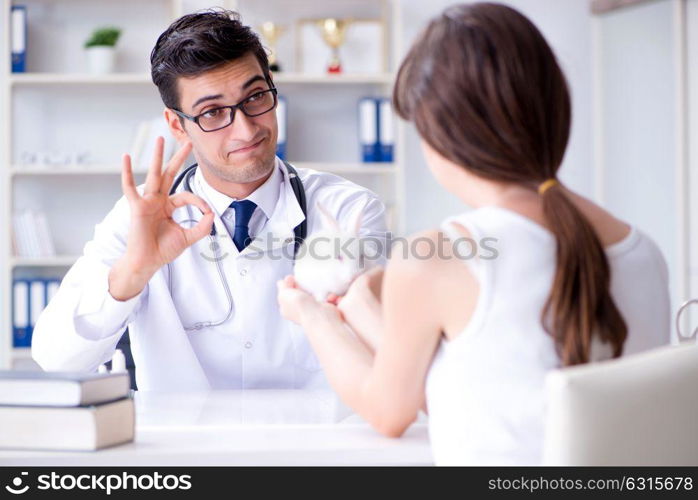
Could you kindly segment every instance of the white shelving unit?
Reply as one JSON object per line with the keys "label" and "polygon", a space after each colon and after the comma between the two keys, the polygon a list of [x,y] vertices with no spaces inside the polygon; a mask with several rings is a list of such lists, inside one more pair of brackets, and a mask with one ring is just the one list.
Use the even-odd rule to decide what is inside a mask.
{"label": "white shelving unit", "polygon": [[[120,175],[120,166],[114,165],[82,165],[66,166],[59,168],[53,168],[38,166],[15,166],[11,167],[11,176],[20,176],[97,175]],[[299,168],[307,168],[335,173],[341,175],[393,175],[397,173],[396,163],[350,163],[298,162],[293,162],[293,165]],[[145,175],[145,171],[136,171],[135,174]]]}
{"label": "white shelving unit", "polygon": [[10,144],[10,130],[11,122],[10,115],[11,95],[9,79],[11,68],[11,59],[9,46],[10,24],[9,3],[3,0],[0,15],[0,33],[4,34],[0,46],[0,80],[2,84],[0,90],[0,150],[0,202],[0,235],[0,301],[0,367],[4,369],[12,366],[12,361],[14,357],[11,305],[12,284],[11,280],[13,265],[11,261],[12,249],[10,239],[11,204],[10,197],[11,189],[10,184],[9,167],[11,163]]}
{"label": "white shelving unit", "polygon": [[110,85],[119,84],[148,84],[152,83],[150,75],[146,73],[118,74],[102,75],[78,74],[42,73],[26,73],[22,74],[12,74],[9,78],[9,82],[11,86],[26,85],[75,85],[106,84]]}
{"label": "white shelving unit", "polygon": [[75,263],[79,256],[73,256],[65,255],[63,256],[48,257],[42,258],[14,257],[9,261],[12,268],[22,267],[60,267],[71,266]]}
{"label": "white shelving unit", "polygon": [[[151,75],[146,73],[121,74],[103,75],[46,73],[28,73],[24,74],[12,74],[9,78],[10,85],[71,85],[94,84],[152,84]],[[381,74],[319,75],[307,75],[295,73],[280,73],[273,76],[276,84],[310,84],[333,85],[354,85],[358,84],[381,85],[392,85],[394,75],[387,73]]]}
{"label": "white shelving unit", "polygon": [[[0,225],[5,235],[0,250],[0,296],[2,303],[0,322],[0,368],[24,366],[31,361],[29,348],[12,348],[12,279],[19,274],[64,273],[77,259],[85,242],[91,237],[94,225],[101,220],[120,195],[118,155],[128,150],[131,138],[127,136],[138,122],[152,117],[152,112],[137,113],[143,106],[161,113],[162,104],[151,80],[147,62],[150,46],[144,47],[145,34],[138,32],[139,42],[124,48],[127,58],[120,72],[108,75],[89,75],[71,59],[66,70],[52,59],[30,58],[27,73],[10,73],[9,43],[10,35],[9,15],[11,4],[28,5],[30,29],[34,7],[43,16],[63,16],[61,8],[85,9],[79,27],[113,24],[128,27],[129,34],[147,29],[151,36],[164,30],[168,22],[182,14],[210,6],[197,0],[163,0],[148,3],[145,7],[153,14],[159,5],[161,19],[137,20],[117,1],[92,2],[88,0],[0,0],[3,6],[0,15],[0,103],[5,111],[0,126]],[[222,2],[224,7],[240,12],[246,25],[256,26],[246,15],[258,16],[260,5],[268,4],[267,12],[283,16],[303,5],[317,17],[353,15],[352,8],[362,17],[368,12],[381,21],[387,33],[384,49],[385,71],[377,73],[326,75],[293,71],[277,73],[274,77],[277,88],[289,98],[289,161],[298,167],[327,171],[344,176],[375,191],[384,198],[390,210],[391,230],[398,235],[404,233],[404,124],[396,119],[394,163],[360,163],[356,104],[363,95],[390,96],[395,75],[393,71],[400,47],[401,17],[399,0],[330,0],[319,5],[309,0],[297,0],[290,6],[279,0],[242,0]],[[45,143],[74,147],[73,135],[51,127],[63,126],[65,117],[74,115],[73,131],[76,122],[93,130],[86,131],[87,138],[102,138],[96,160],[88,164],[54,167],[21,164],[19,148],[43,147]],[[16,210],[37,205],[48,213],[50,226],[64,239],[56,238],[57,257],[34,259],[14,256],[11,242],[11,215]],[[324,139],[301,136],[314,125],[322,133],[332,126],[340,129],[333,136],[346,136],[341,147],[326,146],[326,151],[314,151]],[[29,30],[29,50],[48,50],[57,45],[47,36],[33,43],[32,35],[42,37],[44,25]],[[66,36],[61,48],[79,43],[74,32],[57,22],[50,30],[50,36]],[[37,132],[37,140],[24,141],[33,130],[24,123],[45,119],[49,122]],[[135,0],[127,0],[128,6],[140,8],[144,4]],[[94,113],[94,127],[87,125],[90,113]],[[308,95],[316,99],[314,107],[308,105]],[[108,12],[105,19],[99,19],[101,8]],[[332,112],[343,114],[341,119],[332,119]],[[96,129],[107,121],[109,126],[102,131]],[[136,171],[137,182],[145,173]],[[64,233],[71,233],[72,240],[64,238]],[[61,34],[60,29],[68,30],[70,34]]]}

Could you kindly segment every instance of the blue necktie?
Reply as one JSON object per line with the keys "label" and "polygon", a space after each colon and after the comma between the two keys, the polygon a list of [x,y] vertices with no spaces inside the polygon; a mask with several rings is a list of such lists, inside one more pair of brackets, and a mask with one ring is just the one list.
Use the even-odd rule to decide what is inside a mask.
{"label": "blue necktie", "polygon": [[229,206],[235,210],[235,226],[234,230],[233,241],[240,252],[252,241],[249,234],[249,221],[257,206],[255,203],[249,200],[242,200],[240,201],[235,201]]}

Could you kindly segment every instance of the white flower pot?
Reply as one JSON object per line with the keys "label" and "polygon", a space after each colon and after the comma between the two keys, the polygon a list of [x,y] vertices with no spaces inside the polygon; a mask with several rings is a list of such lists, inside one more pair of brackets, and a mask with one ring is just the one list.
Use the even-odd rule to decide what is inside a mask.
{"label": "white flower pot", "polygon": [[115,60],[115,55],[116,53],[114,47],[108,46],[94,46],[86,49],[89,71],[93,74],[106,74],[114,72]]}

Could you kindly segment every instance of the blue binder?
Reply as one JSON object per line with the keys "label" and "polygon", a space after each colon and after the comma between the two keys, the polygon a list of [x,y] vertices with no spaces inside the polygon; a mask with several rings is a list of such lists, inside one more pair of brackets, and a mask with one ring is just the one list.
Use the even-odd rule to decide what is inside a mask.
{"label": "blue binder", "polygon": [[276,154],[281,160],[286,160],[287,152],[287,102],[285,96],[278,96],[278,102],[276,111],[277,115],[278,131]]}
{"label": "blue binder", "polygon": [[11,8],[11,49],[12,73],[22,73],[26,71],[26,57],[27,35],[27,8],[23,5],[13,5]]}
{"label": "blue binder", "polygon": [[369,97],[360,98],[358,107],[359,115],[358,121],[359,125],[359,139],[361,150],[361,157],[363,162],[375,162],[380,161],[380,149],[378,133],[379,125],[379,104],[377,99]]}
{"label": "blue binder", "polygon": [[45,304],[48,305],[60,286],[61,280],[57,278],[53,278],[45,281]]}
{"label": "blue binder", "polygon": [[14,347],[29,347],[31,343],[30,312],[30,288],[28,280],[18,279],[13,280],[13,305],[12,310],[13,332],[13,343]]}
{"label": "blue binder", "polygon": [[13,284],[13,301],[12,310],[13,332],[13,347],[30,347],[34,328],[38,319],[60,284],[60,280],[55,278],[47,279],[14,279]]}
{"label": "blue binder", "polygon": [[379,162],[393,162],[394,154],[394,122],[390,98],[380,98],[378,106],[378,114],[379,124],[378,129],[379,151]]}
{"label": "blue binder", "polygon": [[46,279],[36,279],[32,279],[29,284],[30,299],[29,306],[29,325],[30,333],[29,335],[30,343],[34,328],[40,315],[44,310],[46,303]]}

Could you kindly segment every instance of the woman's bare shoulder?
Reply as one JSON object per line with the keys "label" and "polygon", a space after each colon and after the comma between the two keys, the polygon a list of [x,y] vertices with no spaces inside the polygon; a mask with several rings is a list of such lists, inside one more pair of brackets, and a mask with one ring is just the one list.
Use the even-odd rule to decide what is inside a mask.
{"label": "woman's bare shoulder", "polygon": [[631,226],[624,221],[616,217],[611,213],[599,205],[584,197],[575,193],[571,193],[572,200],[578,208],[590,222],[595,230],[603,246],[608,247],[621,241],[627,237],[631,230]]}
{"label": "woman's bare shoulder", "polygon": [[[453,247],[454,241],[440,229],[430,229],[413,234],[403,240],[404,246],[398,251],[394,244],[386,273],[392,286],[403,288],[411,286],[412,296],[430,311],[442,332],[451,340],[467,323],[472,313],[479,291],[478,283],[468,267]],[[464,226],[454,222],[455,233],[467,239],[471,235]],[[403,248],[407,248],[407,252],[403,253]]]}
{"label": "woman's bare shoulder", "polygon": [[[441,266],[445,263],[451,261],[453,256],[453,241],[441,228],[433,228],[415,233],[403,238],[393,239],[390,260],[409,261],[414,267],[425,269],[432,269],[436,266]],[[470,237],[470,233],[467,228],[457,222],[452,222],[451,226],[455,230],[454,234],[464,238]]]}

